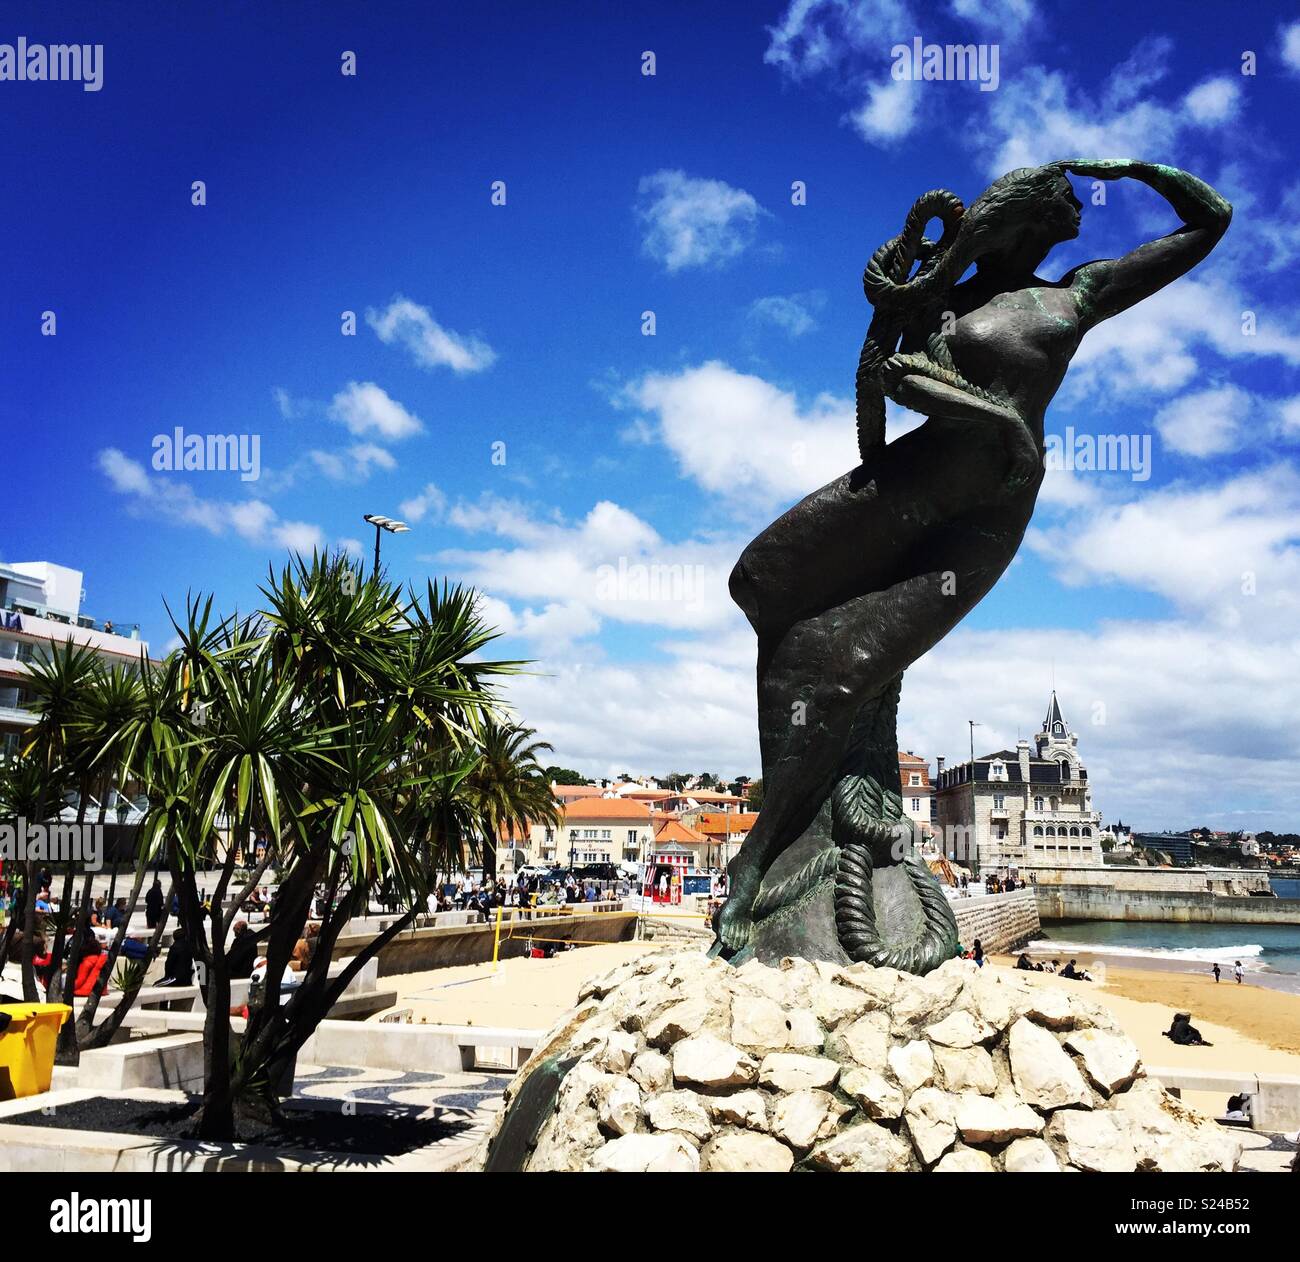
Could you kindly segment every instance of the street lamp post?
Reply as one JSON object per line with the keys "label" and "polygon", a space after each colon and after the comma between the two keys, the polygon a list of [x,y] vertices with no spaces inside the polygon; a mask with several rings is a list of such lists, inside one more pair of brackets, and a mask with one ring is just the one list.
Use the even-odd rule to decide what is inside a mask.
{"label": "street lamp post", "polygon": [[374,572],[377,578],[379,570],[381,531],[387,531],[391,533],[401,533],[409,531],[409,526],[400,521],[388,518],[382,515],[366,514],[364,520],[375,527]]}

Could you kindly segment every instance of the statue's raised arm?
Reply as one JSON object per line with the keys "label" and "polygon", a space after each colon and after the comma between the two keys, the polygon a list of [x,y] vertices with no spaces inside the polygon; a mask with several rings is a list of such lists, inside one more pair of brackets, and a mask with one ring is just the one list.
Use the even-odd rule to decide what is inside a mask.
{"label": "statue's raised arm", "polygon": [[1091,160],[1068,160],[1059,164],[1063,170],[1080,177],[1104,180],[1131,178],[1146,184],[1166,199],[1183,221],[1183,226],[1168,235],[1143,244],[1119,258],[1093,261],[1076,267],[1061,280],[1069,286],[1079,306],[1081,333],[1129,308],[1185,274],[1209,255],[1230,224],[1233,207],[1205,182],[1178,168],[1128,159]]}

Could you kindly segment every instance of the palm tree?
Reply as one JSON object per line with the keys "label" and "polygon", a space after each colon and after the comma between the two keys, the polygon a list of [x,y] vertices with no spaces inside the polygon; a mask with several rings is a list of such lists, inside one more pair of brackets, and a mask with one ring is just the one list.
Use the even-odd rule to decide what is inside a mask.
{"label": "palm tree", "polygon": [[535,740],[535,729],[489,718],[478,733],[479,761],[469,778],[469,789],[481,828],[485,880],[495,876],[497,845],[504,836],[512,848],[517,830],[525,836],[531,823],[556,826],[561,816],[538,757],[553,750],[551,744]]}

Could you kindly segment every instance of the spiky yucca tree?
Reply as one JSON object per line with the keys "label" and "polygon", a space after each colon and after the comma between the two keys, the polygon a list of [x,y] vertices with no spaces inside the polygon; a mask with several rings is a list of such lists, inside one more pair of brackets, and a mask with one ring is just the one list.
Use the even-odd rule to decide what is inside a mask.
{"label": "spiky yucca tree", "polygon": [[[149,759],[133,763],[151,801],[140,844],[163,844],[205,991],[205,1090],[198,1131],[201,1138],[233,1138],[238,1113],[274,1108],[272,1085],[283,1079],[297,1052],[362,967],[424,910],[438,870],[458,860],[473,822],[462,787],[480,760],[479,734],[495,713],[494,678],[516,671],[520,663],[484,661],[480,653],[496,635],[480,619],[472,591],[429,583],[419,597],[375,575],[362,579],[347,558],[316,556],[291,562],[263,586],[264,608],[252,617],[212,623],[210,601],[190,600],[184,618],[174,619],[181,645],[166,663],[161,691],[169,700],[149,739]],[[238,1050],[232,1045],[226,940],[243,903],[272,863],[280,874],[277,895],[264,939],[266,1002],[253,1009]],[[336,978],[328,975],[339,937],[348,922],[365,913],[372,892],[383,887],[405,910],[389,928],[362,944]],[[314,951],[290,998],[282,1004],[279,991],[319,889],[326,909]],[[231,887],[237,859],[259,832],[267,838],[267,849],[241,889]],[[217,868],[216,888],[206,908],[198,890],[199,870]]]}

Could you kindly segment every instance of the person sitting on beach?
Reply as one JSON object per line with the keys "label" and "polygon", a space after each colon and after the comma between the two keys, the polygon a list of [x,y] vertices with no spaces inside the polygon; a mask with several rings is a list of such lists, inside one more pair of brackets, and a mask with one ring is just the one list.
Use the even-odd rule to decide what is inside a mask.
{"label": "person sitting on beach", "polygon": [[1178,1045],[1213,1046],[1204,1040],[1197,1028],[1190,1024],[1190,1013],[1176,1013],[1170,1028],[1163,1034]]}
{"label": "person sitting on beach", "polygon": [[1064,969],[1059,972],[1062,978],[1073,980],[1090,980],[1087,976],[1076,969],[1077,960],[1071,959]]}
{"label": "person sitting on beach", "polygon": [[1033,966],[1030,962],[1026,954],[1022,952],[1018,958],[1015,966],[1017,970],[1026,971],[1033,971]]}

